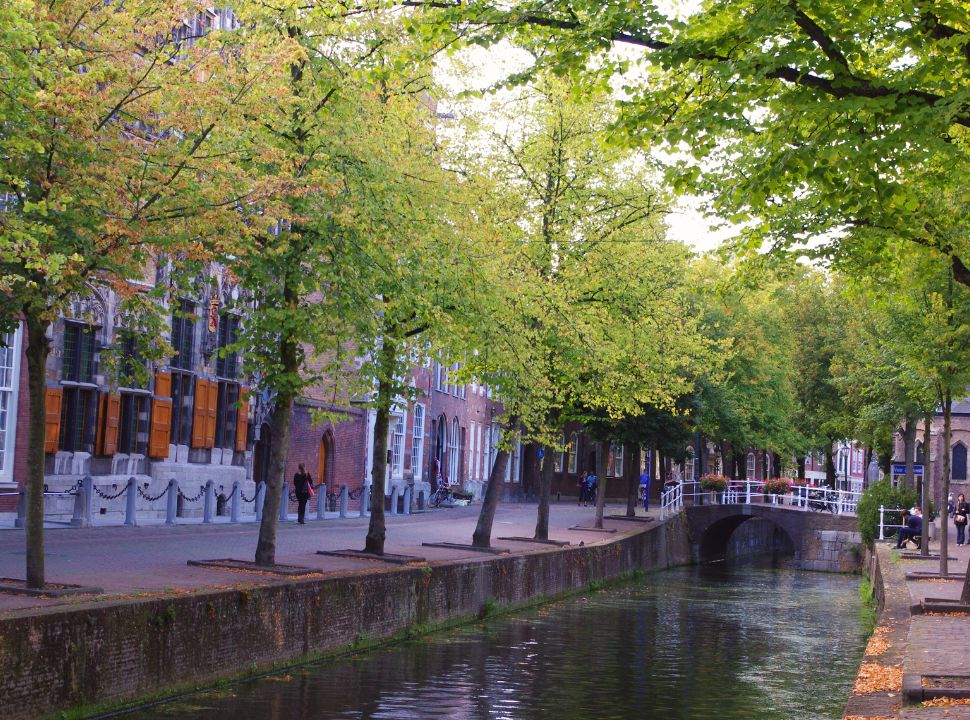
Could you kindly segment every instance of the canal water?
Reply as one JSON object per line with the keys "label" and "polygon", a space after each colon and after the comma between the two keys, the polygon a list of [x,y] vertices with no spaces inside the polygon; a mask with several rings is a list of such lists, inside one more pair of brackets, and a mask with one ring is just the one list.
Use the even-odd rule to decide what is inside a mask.
{"label": "canal water", "polygon": [[211,720],[377,719],[406,720],[660,720],[819,720],[840,718],[864,649],[858,577],[797,571],[783,564],[750,561],[668,570],[620,586],[341,661],[307,666],[282,674],[195,695],[125,716],[129,718],[189,718]]}

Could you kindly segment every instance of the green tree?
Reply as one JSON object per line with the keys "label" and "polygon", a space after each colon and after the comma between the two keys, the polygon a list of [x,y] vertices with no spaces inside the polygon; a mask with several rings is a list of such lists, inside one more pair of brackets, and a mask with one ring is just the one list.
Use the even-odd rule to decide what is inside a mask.
{"label": "green tree", "polygon": [[[620,124],[632,144],[646,143],[671,150],[671,174],[680,187],[712,192],[711,209],[747,224],[744,246],[750,250],[799,248],[839,258],[899,239],[933,248],[949,259],[957,283],[970,284],[967,212],[953,212],[952,202],[966,205],[970,115],[966,101],[970,78],[967,52],[970,17],[964,4],[955,0],[934,3],[822,2],[757,3],[752,0],[712,0],[695,8],[664,11],[657,3],[603,3],[596,0],[519,0],[510,3],[481,0],[454,4],[414,0],[443,41],[459,39],[488,44],[507,37],[534,51],[536,65],[611,82],[622,88]],[[844,230],[863,227],[873,231],[864,237]]]}
{"label": "green tree", "polygon": [[[252,80],[276,64],[276,57],[251,53],[240,33],[214,32],[203,38],[190,38],[171,29],[182,26],[186,5],[175,2],[130,2],[99,5],[70,0],[42,3],[18,1],[4,6],[0,34],[0,114],[3,124],[0,176],[0,317],[8,330],[21,319],[26,327],[29,406],[27,501],[27,584],[34,588],[44,587],[43,510],[46,361],[51,347],[45,330],[76,300],[89,294],[93,284],[140,280],[161,253],[194,255],[199,239],[217,236],[238,225],[239,215],[230,210],[239,197],[238,177],[223,144],[255,101]],[[146,302],[141,309],[150,312],[155,305]]]}

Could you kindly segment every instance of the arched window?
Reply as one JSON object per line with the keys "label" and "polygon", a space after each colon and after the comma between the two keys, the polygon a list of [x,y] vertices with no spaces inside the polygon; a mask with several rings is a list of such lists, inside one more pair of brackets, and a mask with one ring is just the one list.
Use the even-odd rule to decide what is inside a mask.
{"label": "arched window", "polygon": [[951,480],[967,480],[967,447],[961,442],[959,442],[952,447],[952,455]]}
{"label": "arched window", "polygon": [[754,452],[749,452],[746,459],[746,479],[755,479],[756,475],[756,458]]}
{"label": "arched window", "polygon": [[570,441],[568,453],[568,472],[572,474],[577,473],[577,462],[579,437],[577,432],[573,432],[570,437]]}
{"label": "arched window", "polygon": [[393,478],[400,478],[403,474],[403,458],[405,427],[405,419],[403,414],[393,418],[394,424],[392,431],[391,443],[392,455],[391,474]]}
{"label": "arched window", "polygon": [[924,461],[923,442],[917,442],[915,452],[915,460],[916,464],[924,464],[925,460]]}
{"label": "arched window", "polygon": [[615,447],[614,472],[614,477],[624,477],[624,461],[625,457],[624,452],[624,444],[620,444]]}
{"label": "arched window", "polygon": [[457,483],[459,472],[459,423],[457,417],[452,420],[452,428],[449,440],[449,466],[448,479],[449,483]]}
{"label": "arched window", "polygon": [[687,455],[684,462],[684,479],[689,482],[695,480],[696,475],[695,472],[695,452],[693,447],[687,447]]}

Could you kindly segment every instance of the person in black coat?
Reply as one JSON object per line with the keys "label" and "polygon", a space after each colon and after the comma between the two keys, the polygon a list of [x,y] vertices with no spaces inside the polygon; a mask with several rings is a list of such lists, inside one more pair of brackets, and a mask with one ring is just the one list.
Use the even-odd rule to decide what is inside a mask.
{"label": "person in black coat", "polygon": [[966,544],[966,530],[968,522],[968,517],[970,517],[970,504],[967,503],[964,494],[960,494],[958,497],[954,507],[954,522],[957,533],[957,545],[962,545]]}
{"label": "person in black coat", "polygon": [[307,471],[304,463],[299,463],[298,470],[293,479],[295,493],[298,503],[298,524],[305,524],[305,514],[307,503],[311,495],[312,478]]}

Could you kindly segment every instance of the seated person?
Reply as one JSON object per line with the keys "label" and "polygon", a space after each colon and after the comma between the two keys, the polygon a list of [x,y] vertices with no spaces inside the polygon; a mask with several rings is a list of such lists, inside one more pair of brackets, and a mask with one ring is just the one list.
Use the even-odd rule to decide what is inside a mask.
{"label": "seated person", "polygon": [[908,541],[922,534],[922,518],[920,508],[914,508],[914,514],[910,515],[909,511],[904,511],[902,515],[902,522],[904,527],[900,528],[896,545],[896,549],[902,549]]}

